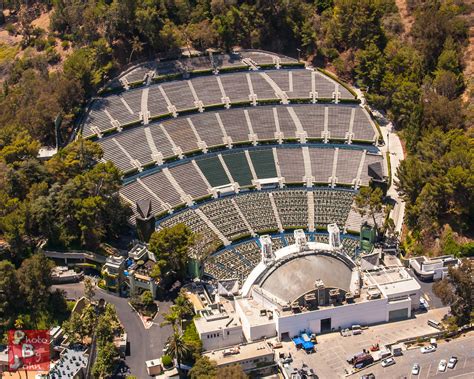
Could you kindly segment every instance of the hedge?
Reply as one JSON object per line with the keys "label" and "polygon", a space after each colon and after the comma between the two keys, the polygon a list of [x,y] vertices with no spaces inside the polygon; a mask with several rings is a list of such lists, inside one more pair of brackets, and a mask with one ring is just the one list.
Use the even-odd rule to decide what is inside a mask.
{"label": "hedge", "polygon": [[303,62],[288,62],[284,63],[280,63],[280,66],[284,68],[294,68],[299,67],[303,68],[305,67],[305,63]]}
{"label": "hedge", "polygon": [[324,74],[337,82],[345,88],[356,98],[357,98],[357,95],[353,89],[345,83],[341,81],[338,77],[331,73],[321,68],[318,68],[316,69]]}
{"label": "hedge", "polygon": [[219,72],[221,73],[225,73],[243,71],[248,71],[250,67],[246,66],[234,66],[232,67],[226,67],[218,68]]}

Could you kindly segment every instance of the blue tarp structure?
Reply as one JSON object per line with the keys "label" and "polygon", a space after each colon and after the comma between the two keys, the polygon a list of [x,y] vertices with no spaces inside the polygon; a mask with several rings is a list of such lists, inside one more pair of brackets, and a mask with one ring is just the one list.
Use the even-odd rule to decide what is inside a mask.
{"label": "blue tarp structure", "polygon": [[312,350],[314,349],[314,345],[313,343],[309,341],[304,341],[302,345],[304,350],[309,351],[307,350]]}
{"label": "blue tarp structure", "polygon": [[295,337],[294,339],[293,337],[293,342],[294,342],[296,347],[299,348],[304,344],[303,338],[302,340],[300,337]]}

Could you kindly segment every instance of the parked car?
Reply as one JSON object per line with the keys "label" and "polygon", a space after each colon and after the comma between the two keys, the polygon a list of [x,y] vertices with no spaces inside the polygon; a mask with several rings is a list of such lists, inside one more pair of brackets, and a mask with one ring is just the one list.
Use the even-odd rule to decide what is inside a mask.
{"label": "parked car", "polygon": [[436,347],[432,345],[427,345],[429,346],[424,346],[420,349],[421,353],[430,353],[436,351]]}
{"label": "parked car", "polygon": [[447,361],[443,359],[439,362],[438,369],[438,371],[441,372],[445,372],[447,367]]}
{"label": "parked car", "polygon": [[362,379],[374,379],[376,378],[374,374],[373,373],[369,373],[369,374],[362,375],[361,378]]}
{"label": "parked car", "polygon": [[352,333],[353,335],[357,335],[362,333],[362,330],[360,325],[352,325]]}
{"label": "parked car", "polygon": [[458,360],[457,357],[453,356],[449,359],[447,367],[450,369],[454,369],[454,368],[456,365]]}
{"label": "parked car", "polygon": [[417,363],[415,363],[412,368],[412,375],[418,375],[420,371],[420,365]]}
{"label": "parked car", "polygon": [[383,368],[384,367],[387,367],[392,365],[395,364],[395,360],[392,358],[388,358],[384,360],[383,360],[381,364]]}
{"label": "parked car", "polygon": [[422,297],[420,297],[420,306],[427,310],[429,309],[429,303]]}

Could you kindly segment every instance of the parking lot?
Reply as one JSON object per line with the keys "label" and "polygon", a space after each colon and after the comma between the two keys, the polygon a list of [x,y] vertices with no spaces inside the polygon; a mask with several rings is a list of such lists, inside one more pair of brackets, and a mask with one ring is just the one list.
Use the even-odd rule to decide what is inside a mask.
{"label": "parking lot", "polygon": [[373,326],[363,330],[362,334],[343,337],[338,333],[332,333],[318,336],[318,342],[316,345],[316,352],[312,354],[307,354],[303,351],[297,350],[292,341],[283,343],[283,351],[286,353],[291,352],[294,359],[294,367],[301,367],[303,363],[314,369],[319,378],[329,378],[342,377],[349,373],[353,370],[352,366],[346,361],[347,358],[377,343],[381,345],[395,342],[401,339],[420,336],[437,331],[426,323],[430,319],[440,320],[449,308],[441,308],[418,314],[415,318],[407,320]]}
{"label": "parking lot", "polygon": [[[474,333],[471,332],[464,337],[460,337],[449,342],[441,341],[440,340],[436,351],[428,354],[422,354],[419,348],[411,349],[403,352],[403,356],[395,357],[395,364],[389,367],[383,368],[380,363],[362,370],[357,373],[350,376],[350,378],[360,378],[363,374],[373,373],[376,378],[418,378],[422,379],[429,378],[448,378],[465,379],[474,377]],[[449,360],[450,356],[456,356],[458,361],[454,369],[448,369],[444,372],[438,372],[438,365],[441,359]],[[420,371],[418,375],[413,375],[411,372],[414,363],[420,364]]]}

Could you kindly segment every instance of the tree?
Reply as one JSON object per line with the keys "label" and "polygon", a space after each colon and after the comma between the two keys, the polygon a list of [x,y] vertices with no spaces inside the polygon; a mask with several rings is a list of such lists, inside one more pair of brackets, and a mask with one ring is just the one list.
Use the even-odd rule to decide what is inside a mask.
{"label": "tree", "polygon": [[206,356],[201,356],[195,363],[189,373],[191,379],[213,379],[217,377],[217,373],[216,362],[211,360]]}
{"label": "tree", "polygon": [[87,334],[84,329],[82,320],[81,319],[81,315],[78,313],[73,313],[70,318],[70,319],[65,321],[62,326],[63,330],[68,335],[69,339],[72,343],[82,343]]}
{"label": "tree", "polygon": [[95,295],[95,286],[91,278],[90,277],[86,277],[84,281],[84,295],[86,299],[90,302],[91,302]]}
{"label": "tree", "polygon": [[5,324],[5,326],[11,325],[16,315],[18,309],[21,309],[21,294],[19,290],[19,285],[14,265],[10,262],[6,260],[2,260],[0,263],[0,320],[2,320],[0,327],[1,332],[2,328],[1,324]]}
{"label": "tree", "polygon": [[154,232],[150,238],[150,249],[155,255],[157,259],[157,264],[162,275],[169,275],[173,272],[177,274],[180,278],[184,277],[189,257],[189,247],[192,245],[194,238],[192,231],[184,224],[178,224],[170,228],[165,228],[157,232]]}
{"label": "tree", "polygon": [[131,52],[128,61],[131,62],[132,60],[133,54],[136,53],[140,54],[143,50],[144,43],[140,41],[139,37],[135,36],[132,41],[131,46]]}
{"label": "tree", "polygon": [[154,301],[153,300],[153,296],[151,292],[152,291],[147,290],[143,292],[140,297],[141,303],[146,307],[148,307],[152,305]]}
{"label": "tree", "polygon": [[382,210],[383,206],[382,197],[383,199],[383,194],[382,190],[378,187],[374,189],[370,187],[362,187],[358,193],[355,198],[355,209],[362,217],[367,216],[372,217],[373,224],[376,230],[378,230],[376,216],[380,214]]}
{"label": "tree", "polygon": [[29,258],[24,260],[18,272],[18,279],[20,288],[25,300],[29,306],[29,313],[33,316],[39,316],[40,312],[45,310],[50,294],[49,290],[52,283],[51,275],[51,271],[54,266],[53,262],[45,257],[44,254],[38,253]]}
{"label": "tree", "polygon": [[180,366],[183,358],[189,351],[189,349],[184,340],[181,334],[175,330],[173,334],[167,339],[168,347],[167,352],[171,357],[176,359],[177,363],[178,370],[180,370]]}
{"label": "tree", "polygon": [[450,267],[448,273],[448,278],[437,282],[433,286],[433,291],[442,301],[444,305],[450,305],[452,314],[458,326],[461,326],[472,322],[473,302],[473,281],[472,283],[473,271],[472,263],[469,259],[464,259],[458,268]]}
{"label": "tree", "polygon": [[97,358],[92,369],[93,377],[100,378],[106,378],[110,377],[113,373],[119,357],[119,353],[116,347],[113,342],[108,342],[98,350]]}
{"label": "tree", "polygon": [[218,368],[217,373],[217,377],[220,378],[244,379],[248,378],[247,377],[247,376],[244,372],[241,365],[236,364],[234,365],[226,366]]}

